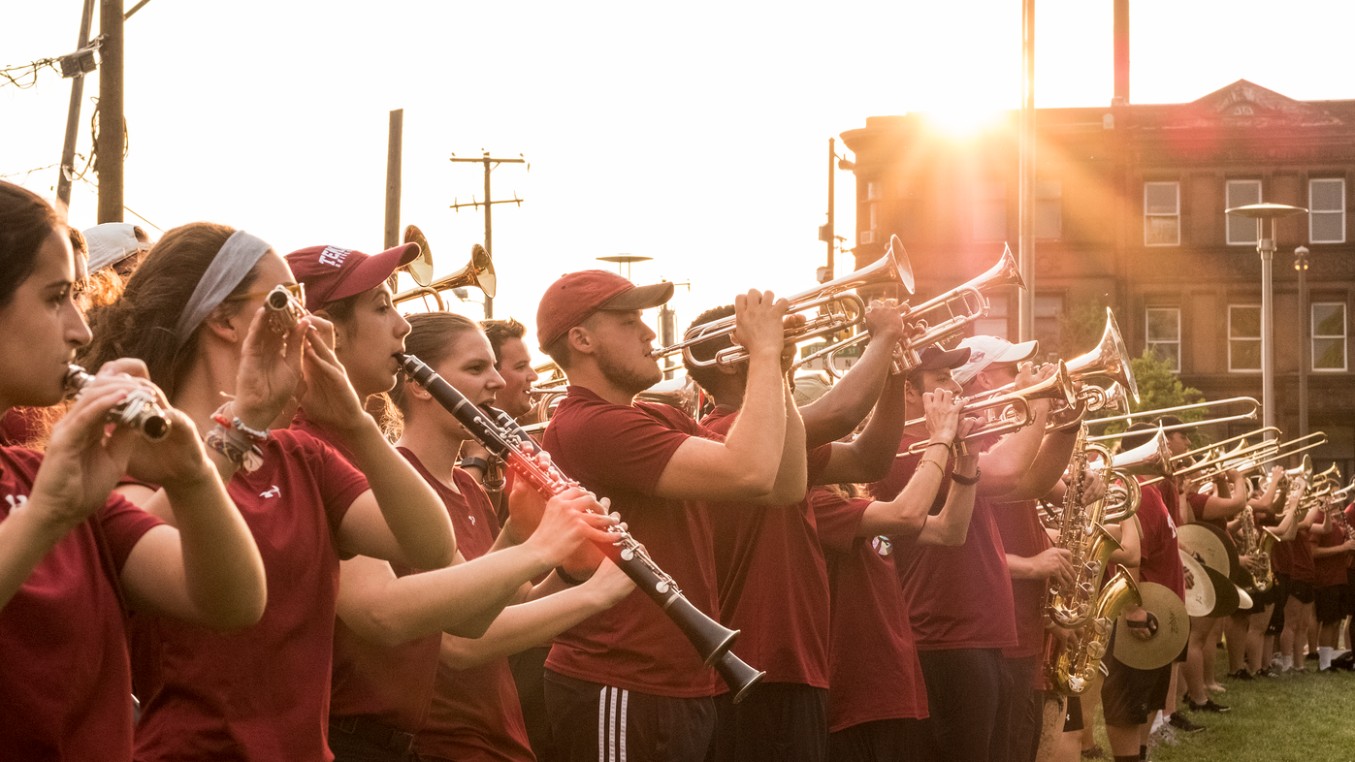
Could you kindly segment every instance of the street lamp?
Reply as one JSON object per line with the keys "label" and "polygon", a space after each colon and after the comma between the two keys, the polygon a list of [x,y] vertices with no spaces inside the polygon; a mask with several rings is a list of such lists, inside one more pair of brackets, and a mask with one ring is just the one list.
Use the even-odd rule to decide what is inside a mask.
{"label": "street lamp", "polygon": [[1300,245],[1294,252],[1294,268],[1297,273],[1299,295],[1300,339],[1299,392],[1299,437],[1307,436],[1308,430],[1308,384],[1309,356],[1311,343],[1308,326],[1310,315],[1310,310],[1307,304],[1306,272],[1309,266],[1309,248]]}
{"label": "street lamp", "polygon": [[[1257,250],[1260,255],[1262,267],[1261,343],[1262,355],[1261,359],[1263,386],[1262,393],[1263,425],[1269,429],[1275,425],[1274,367],[1273,284],[1273,258],[1276,248],[1274,239],[1275,219],[1308,212],[1305,208],[1273,203],[1259,203],[1224,210],[1226,214],[1256,219],[1257,225]],[[1265,224],[1270,221],[1270,238],[1265,237]],[[1274,435],[1267,433],[1268,438]]]}

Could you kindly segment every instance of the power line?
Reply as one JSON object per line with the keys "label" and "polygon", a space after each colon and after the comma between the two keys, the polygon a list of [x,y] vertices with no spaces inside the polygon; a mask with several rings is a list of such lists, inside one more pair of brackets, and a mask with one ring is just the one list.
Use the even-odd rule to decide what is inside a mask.
{"label": "power line", "polygon": [[45,58],[25,64],[6,67],[0,70],[0,77],[5,81],[0,81],[0,87],[12,85],[20,89],[30,89],[37,84],[39,73],[45,68],[49,67],[60,73],[60,58]]}

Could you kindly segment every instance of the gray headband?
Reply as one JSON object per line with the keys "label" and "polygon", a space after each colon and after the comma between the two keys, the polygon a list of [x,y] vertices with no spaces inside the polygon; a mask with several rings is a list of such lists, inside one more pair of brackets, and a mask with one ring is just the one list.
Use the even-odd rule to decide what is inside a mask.
{"label": "gray headband", "polygon": [[205,318],[226,299],[271,247],[268,243],[242,230],[237,230],[225,242],[202,276],[180,316],[176,329],[176,339],[178,346],[182,346]]}

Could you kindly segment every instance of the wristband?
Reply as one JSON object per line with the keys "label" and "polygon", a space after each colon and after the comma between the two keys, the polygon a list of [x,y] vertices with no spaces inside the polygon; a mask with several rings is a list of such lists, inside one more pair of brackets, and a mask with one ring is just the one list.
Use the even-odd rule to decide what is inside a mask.
{"label": "wristband", "polygon": [[976,472],[972,477],[962,476],[961,474],[954,472],[951,473],[951,479],[958,484],[965,486],[972,486],[977,484],[982,473],[976,468]]}
{"label": "wristband", "polygon": [[487,474],[489,470],[489,464],[486,459],[475,456],[468,456],[462,458],[458,464],[460,468],[465,469],[476,468],[480,470],[483,474]]}

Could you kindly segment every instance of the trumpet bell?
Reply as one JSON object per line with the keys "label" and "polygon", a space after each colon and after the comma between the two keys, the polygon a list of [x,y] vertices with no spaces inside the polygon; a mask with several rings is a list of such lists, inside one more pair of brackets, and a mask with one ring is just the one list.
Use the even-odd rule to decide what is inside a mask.
{"label": "trumpet bell", "polygon": [[[447,308],[441,292],[466,286],[474,286],[483,292],[485,296],[492,299],[496,292],[496,277],[491,257],[481,244],[473,244],[470,261],[460,269],[438,280],[426,283],[420,283],[418,278],[431,276],[431,257],[429,260],[428,271],[416,276],[411,269],[411,275],[419,285],[415,288],[396,294],[392,300],[396,305],[418,298],[432,298],[440,311]],[[415,227],[415,232],[422,236]]]}

